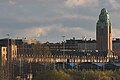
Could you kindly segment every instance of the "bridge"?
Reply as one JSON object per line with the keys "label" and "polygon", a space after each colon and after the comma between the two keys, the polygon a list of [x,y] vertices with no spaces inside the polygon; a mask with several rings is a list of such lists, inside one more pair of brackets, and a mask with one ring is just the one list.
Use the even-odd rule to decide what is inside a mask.
{"label": "bridge", "polygon": [[25,54],[23,55],[24,54],[18,55],[17,61],[18,59],[20,61],[21,60],[27,62],[45,62],[49,63],[60,62],[72,62],[70,63],[75,62],[77,63],[82,62],[108,62],[112,59],[116,59],[118,57],[114,56],[109,57],[111,56],[107,57],[109,56],[93,56],[87,55],[87,56],[73,55],[35,55]]}

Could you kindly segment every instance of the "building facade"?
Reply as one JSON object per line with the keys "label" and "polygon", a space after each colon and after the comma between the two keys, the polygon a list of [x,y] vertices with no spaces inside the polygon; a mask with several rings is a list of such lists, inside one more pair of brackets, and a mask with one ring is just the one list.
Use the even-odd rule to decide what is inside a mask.
{"label": "building facade", "polygon": [[6,64],[7,58],[6,53],[7,55],[7,47],[1,46],[0,47],[0,65],[2,65],[2,66]]}
{"label": "building facade", "polygon": [[[0,46],[2,46],[6,47],[7,55],[6,53],[7,57],[7,60],[15,60],[17,59],[17,45],[15,45],[15,40],[14,39],[10,39],[6,38],[4,39],[0,39]],[[9,58],[10,59],[8,59],[8,58]]]}
{"label": "building facade", "polygon": [[111,22],[107,11],[104,7],[101,11],[100,16],[99,14],[99,19],[96,26],[96,39],[97,43],[96,44],[96,48],[97,50],[108,51],[112,51],[112,27]]}

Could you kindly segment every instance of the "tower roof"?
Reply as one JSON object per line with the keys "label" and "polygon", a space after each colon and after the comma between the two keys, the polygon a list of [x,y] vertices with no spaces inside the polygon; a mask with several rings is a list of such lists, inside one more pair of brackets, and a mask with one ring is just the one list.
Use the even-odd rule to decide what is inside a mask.
{"label": "tower roof", "polygon": [[97,21],[97,26],[103,26],[101,27],[106,26],[111,26],[111,20],[110,22],[108,11],[104,8],[103,8],[100,13],[98,23]]}
{"label": "tower roof", "polygon": [[108,13],[106,9],[104,7],[101,11],[101,14]]}

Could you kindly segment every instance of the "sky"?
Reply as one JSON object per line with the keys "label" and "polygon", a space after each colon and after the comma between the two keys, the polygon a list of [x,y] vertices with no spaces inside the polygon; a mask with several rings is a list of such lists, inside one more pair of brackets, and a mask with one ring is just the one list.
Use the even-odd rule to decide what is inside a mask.
{"label": "sky", "polygon": [[82,39],[83,36],[86,36],[87,39],[95,39],[96,32],[96,23],[98,19],[98,17],[102,8],[106,8],[110,16],[110,20],[112,21],[113,35],[114,38],[119,38],[120,36],[120,11],[120,0],[0,0],[0,38],[4,38],[8,36],[5,34],[10,34],[10,37],[13,38],[21,38],[25,37],[28,39],[36,39],[40,41],[41,42],[47,42],[45,41],[54,42],[62,42],[63,39],[62,36],[65,36],[65,40],[68,39],[72,39],[70,38],[76,37],[76,39]]}

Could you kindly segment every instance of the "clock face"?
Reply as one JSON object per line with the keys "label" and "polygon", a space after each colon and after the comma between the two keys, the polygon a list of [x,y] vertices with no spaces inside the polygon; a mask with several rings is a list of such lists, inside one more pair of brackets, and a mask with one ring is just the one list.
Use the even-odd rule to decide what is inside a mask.
{"label": "clock face", "polygon": [[106,10],[107,9],[103,9],[101,12],[100,17],[99,15],[99,20],[102,22],[104,22],[108,20],[109,20],[109,16]]}
{"label": "clock face", "polygon": [[101,23],[102,22],[106,21],[107,17],[105,15],[101,15],[100,18]]}

